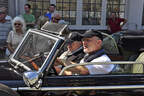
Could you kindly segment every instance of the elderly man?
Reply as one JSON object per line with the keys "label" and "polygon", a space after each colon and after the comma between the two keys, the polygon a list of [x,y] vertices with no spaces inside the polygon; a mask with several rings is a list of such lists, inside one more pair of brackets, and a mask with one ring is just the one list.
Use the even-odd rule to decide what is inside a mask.
{"label": "elderly man", "polygon": [[67,23],[63,20],[61,18],[60,14],[56,13],[55,13],[52,18],[52,22],[55,23],[61,24],[65,24]]}
{"label": "elderly man", "polygon": [[[86,56],[82,59],[80,63],[89,62],[109,62],[111,61],[109,57],[107,56],[102,48],[102,42],[103,38],[102,34],[96,31],[90,30],[88,31],[86,31],[82,36],[83,50],[86,54]],[[89,74],[107,74],[113,70],[114,66],[113,64],[103,64],[99,65],[93,65],[79,66],[75,67],[79,72],[79,73],[84,75]],[[73,70],[69,71],[65,71],[65,74],[68,75],[72,75],[72,72]]]}

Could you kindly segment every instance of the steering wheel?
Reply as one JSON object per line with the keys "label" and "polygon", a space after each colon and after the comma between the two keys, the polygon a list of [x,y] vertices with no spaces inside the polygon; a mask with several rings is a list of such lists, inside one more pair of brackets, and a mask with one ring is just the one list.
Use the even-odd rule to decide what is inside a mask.
{"label": "steering wheel", "polygon": [[27,56],[21,56],[21,58],[26,60],[27,61],[22,63],[27,63],[27,62],[31,63],[34,69],[38,71],[39,68],[38,65],[33,61],[38,58],[34,58],[34,59]]}

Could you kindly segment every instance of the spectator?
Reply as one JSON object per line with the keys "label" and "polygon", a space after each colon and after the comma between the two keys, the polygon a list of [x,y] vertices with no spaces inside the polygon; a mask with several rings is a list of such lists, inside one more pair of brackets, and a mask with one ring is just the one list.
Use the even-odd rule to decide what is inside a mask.
{"label": "spectator", "polygon": [[7,43],[6,45],[6,41],[9,31],[10,33],[11,27],[11,22],[5,19],[6,15],[5,9],[4,11],[2,6],[0,9],[0,58],[1,58],[5,57],[5,53],[6,47]]}
{"label": "spectator", "polygon": [[[67,23],[63,20],[61,20],[61,18],[60,14],[56,13],[55,13],[51,19],[52,19],[51,22],[61,24],[65,24]],[[48,20],[50,19],[45,16],[40,16],[37,22],[38,28],[39,29],[48,21],[50,21]]]}
{"label": "spectator", "polygon": [[[111,61],[109,57],[107,56],[102,48],[102,42],[103,38],[101,33],[97,32],[98,31],[88,30],[90,31],[86,31],[82,36],[82,40],[84,51],[86,54],[86,55],[80,62],[80,63],[89,62],[109,62]],[[114,66],[113,64],[105,65],[107,64],[103,64],[99,65],[90,65],[82,66],[78,66],[74,67],[79,71],[79,74],[84,74],[82,75],[91,74],[107,74],[113,70]],[[72,72],[73,70],[69,71],[65,71],[65,74],[68,75],[72,75]]]}
{"label": "spectator", "polygon": [[26,23],[27,30],[31,28],[34,28],[35,24],[35,16],[31,14],[31,5],[29,4],[25,4],[24,7],[25,12],[22,16],[24,19]]}
{"label": "spectator", "polygon": [[6,7],[2,7],[2,9],[5,13],[6,11],[6,15],[5,19],[8,21],[12,21],[12,17],[8,15],[7,14],[7,8]]}
{"label": "spectator", "polygon": [[57,60],[58,64],[62,64],[62,65],[66,66],[71,64],[71,62],[79,63],[80,61],[84,56],[83,47],[82,46],[81,37],[79,33],[77,32],[74,32],[70,33],[67,40],[66,41],[67,45],[67,49],[69,49],[62,54],[61,55]]}
{"label": "spectator", "polygon": [[26,25],[24,19],[21,17],[15,17],[12,22],[12,28],[13,30],[9,32],[9,34],[7,40],[8,45],[8,49],[10,53],[13,53],[14,51],[15,50],[22,39],[25,33],[26,29]]}
{"label": "spectator", "polygon": [[56,6],[53,4],[51,4],[48,11],[45,15],[47,18],[48,16],[48,18],[51,23],[53,15],[57,12],[55,12]]}
{"label": "spectator", "polygon": [[122,28],[127,21],[126,19],[122,18],[120,18],[118,14],[115,13],[117,12],[112,12],[109,19],[108,20],[108,29],[110,32],[110,34],[120,31],[121,31]]}
{"label": "spectator", "polygon": [[43,15],[39,17],[37,21],[37,28],[40,29],[48,20],[49,22],[49,18],[47,16],[43,16]]}
{"label": "spectator", "polygon": [[57,13],[56,12],[52,18],[52,22],[54,23],[65,24],[67,23],[63,20],[61,18],[60,14]]}

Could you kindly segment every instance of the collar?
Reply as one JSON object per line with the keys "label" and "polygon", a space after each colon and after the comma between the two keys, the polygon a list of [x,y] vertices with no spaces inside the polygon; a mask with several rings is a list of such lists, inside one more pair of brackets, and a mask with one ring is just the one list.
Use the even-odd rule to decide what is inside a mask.
{"label": "collar", "polygon": [[86,54],[84,58],[84,62],[89,62],[96,58],[100,57],[100,56],[105,54],[105,53],[104,49],[101,49],[97,51],[90,54]]}

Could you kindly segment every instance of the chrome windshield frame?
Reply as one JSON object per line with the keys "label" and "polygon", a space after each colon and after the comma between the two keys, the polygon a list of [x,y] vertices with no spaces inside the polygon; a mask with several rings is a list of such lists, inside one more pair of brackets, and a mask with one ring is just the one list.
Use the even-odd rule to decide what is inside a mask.
{"label": "chrome windshield frame", "polygon": [[[32,33],[40,35],[46,37],[50,38],[56,41],[53,47],[55,46],[57,41],[60,39],[64,40],[64,38],[57,35],[52,34],[48,32],[46,32],[39,30],[33,29],[32,29],[28,30],[28,31],[25,35],[21,42],[20,43],[11,57],[9,61],[10,62],[12,62],[16,64],[16,65],[13,66],[14,65],[12,65],[14,68],[18,68],[20,66],[24,68],[24,69],[28,71],[32,70],[21,62],[17,60],[14,58],[16,54],[17,54],[20,49],[21,51],[21,48],[27,39],[28,35]],[[48,55],[47,58],[46,57],[44,64],[43,62],[42,67],[46,62],[49,57]],[[53,49],[50,51],[50,55],[51,53],[51,52]]]}

